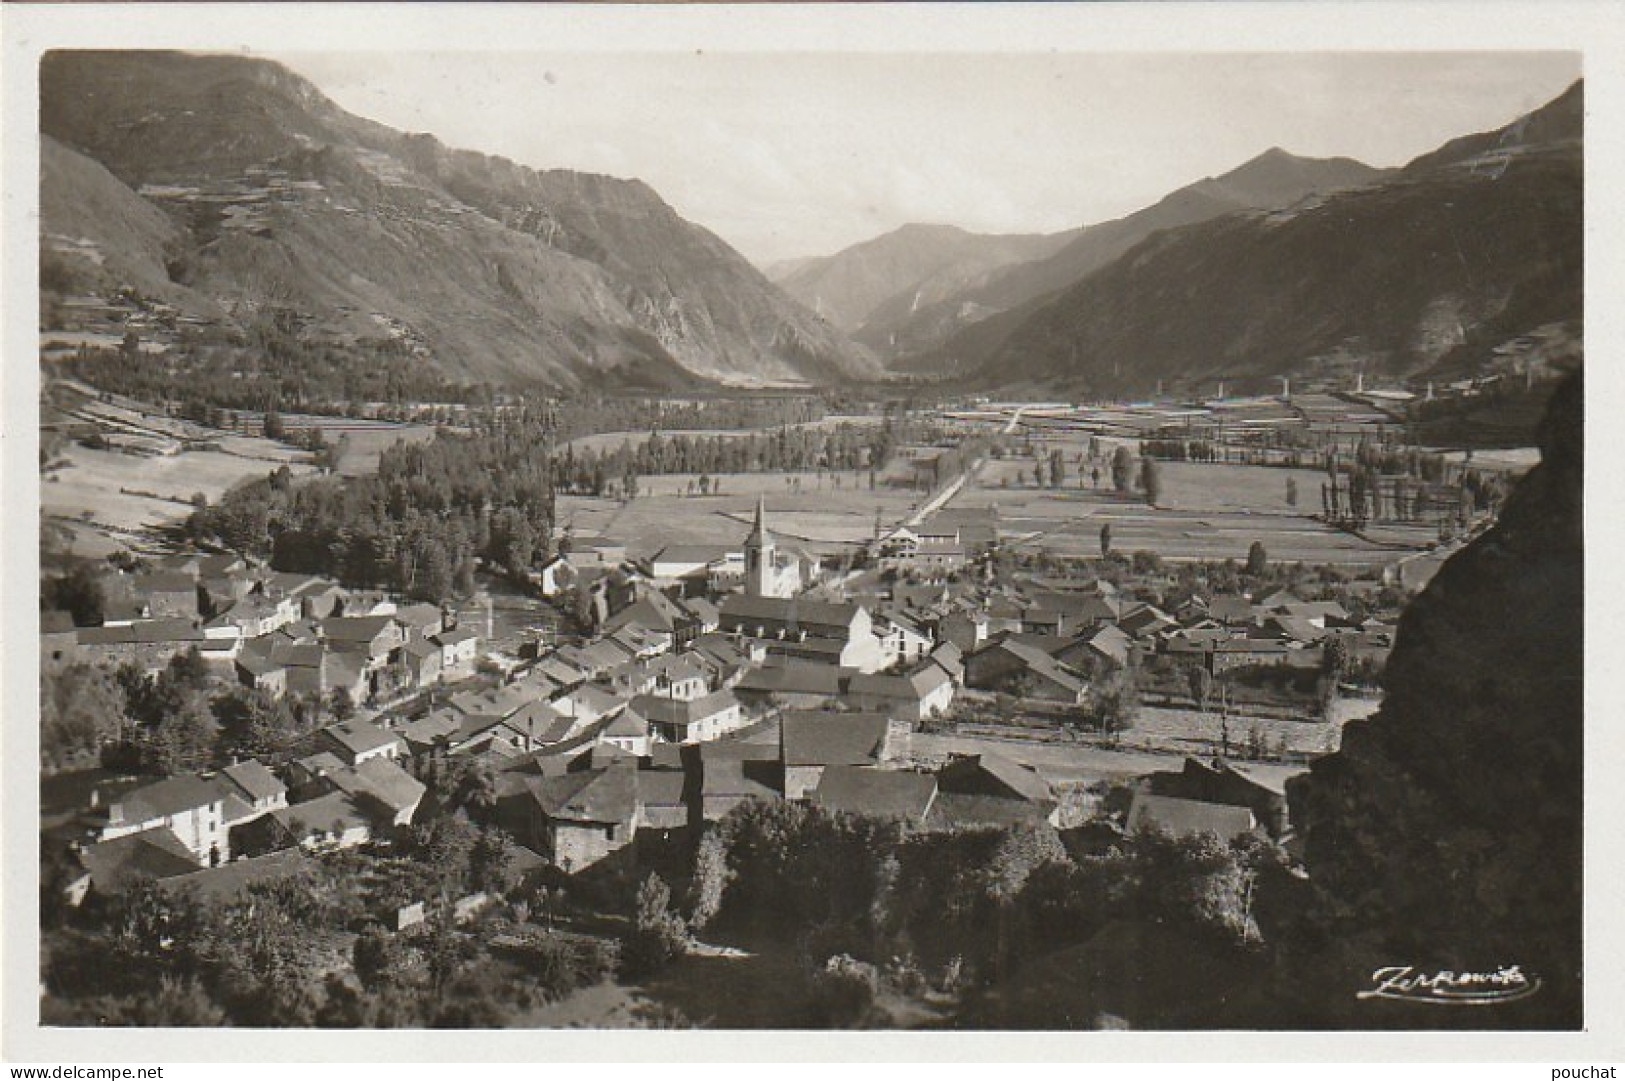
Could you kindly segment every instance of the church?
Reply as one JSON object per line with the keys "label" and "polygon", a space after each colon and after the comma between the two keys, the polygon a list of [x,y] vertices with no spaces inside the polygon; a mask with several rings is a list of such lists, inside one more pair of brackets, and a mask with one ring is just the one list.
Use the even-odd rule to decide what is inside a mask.
{"label": "church", "polygon": [[790,598],[801,592],[806,584],[803,577],[803,561],[793,553],[778,551],[775,541],[765,522],[765,498],[759,497],[753,529],[744,542],[745,572],[745,588],[747,596],[765,598]]}

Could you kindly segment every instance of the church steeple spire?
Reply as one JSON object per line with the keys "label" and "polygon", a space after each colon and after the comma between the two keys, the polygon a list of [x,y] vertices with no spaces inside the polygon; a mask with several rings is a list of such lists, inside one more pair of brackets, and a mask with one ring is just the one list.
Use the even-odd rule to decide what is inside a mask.
{"label": "church steeple spire", "polygon": [[759,495],[758,505],[756,509],[753,529],[747,540],[747,544],[753,544],[757,546],[771,545],[773,542],[772,537],[765,524],[765,496]]}
{"label": "church steeple spire", "polygon": [[759,496],[753,529],[745,541],[744,548],[746,567],[746,588],[748,595],[760,597],[777,595],[776,578],[777,573],[774,541],[765,521],[765,496]]}

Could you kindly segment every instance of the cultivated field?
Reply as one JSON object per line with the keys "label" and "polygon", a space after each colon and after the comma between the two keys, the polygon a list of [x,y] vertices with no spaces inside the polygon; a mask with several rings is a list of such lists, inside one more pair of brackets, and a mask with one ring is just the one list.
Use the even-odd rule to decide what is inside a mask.
{"label": "cultivated field", "polygon": [[687,494],[697,475],[679,474],[639,478],[639,496],[631,502],[583,496],[558,496],[557,522],[572,526],[577,536],[603,535],[626,542],[633,557],[648,556],[670,544],[738,544],[749,532],[758,497],[765,496],[774,535],[819,555],[843,552],[873,537],[877,510],[886,527],[902,520],[925,495],[883,484],[871,491],[866,470],[835,474],[797,473],[726,474],[713,478],[721,483],[721,494],[704,496]]}
{"label": "cultivated field", "polygon": [[317,416],[297,416],[284,419],[288,431],[315,428],[321,430],[328,443],[337,443],[341,438],[348,439],[348,448],[338,467],[338,472],[345,476],[359,476],[376,472],[382,452],[399,442],[418,443],[433,440],[436,430],[432,425],[398,423]]}
{"label": "cultivated field", "polygon": [[[989,461],[976,480],[950,502],[954,507],[997,506],[1006,543],[1063,557],[1098,556],[1100,527],[1110,524],[1113,550],[1128,553],[1145,549],[1174,560],[1244,559],[1252,542],[1261,541],[1272,560],[1364,566],[1388,563],[1437,539],[1431,526],[1375,526],[1364,540],[1308,517],[1319,506],[1321,475],[1316,471],[1227,464],[1159,462],[1162,488],[1156,507],[1136,495],[1122,496],[1110,490],[1109,466],[1101,462],[1101,489],[1093,487],[1092,464],[1076,460],[1086,444],[1057,441],[1049,445],[1063,449],[1067,475],[1061,488],[1036,487],[1030,457]],[[1287,478],[1297,481],[1298,505],[1295,510],[1286,500]]]}
{"label": "cultivated field", "polygon": [[95,450],[73,443],[62,448],[60,464],[41,474],[41,508],[45,515],[75,524],[77,533],[96,532],[115,540],[120,533],[132,533],[183,519],[191,510],[192,495],[201,492],[213,503],[239,482],[262,476],[285,463],[295,475],[311,472],[313,467],[299,461],[305,454],[262,439],[227,436],[221,440],[223,451],[191,451],[169,456],[143,457],[112,450]]}

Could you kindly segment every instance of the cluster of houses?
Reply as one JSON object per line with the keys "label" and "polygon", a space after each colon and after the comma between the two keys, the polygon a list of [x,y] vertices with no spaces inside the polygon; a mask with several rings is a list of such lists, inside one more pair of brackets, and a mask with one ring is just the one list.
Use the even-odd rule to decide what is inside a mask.
{"label": "cluster of houses", "polygon": [[[598,573],[598,632],[585,640],[531,653],[499,677],[474,675],[480,639],[436,607],[353,596],[318,578],[258,571],[229,556],[177,557],[151,572],[110,583],[109,624],[72,632],[78,656],[160,666],[181,647],[230,664],[236,679],[274,694],[348,692],[358,702],[412,690],[411,706],[321,728],[302,756],[271,769],[257,760],[101,797],[76,826],[86,881],[110,889],[134,871],[160,878],[221,874],[243,860],[389,839],[419,816],[429,775],[449,759],[478,760],[495,778],[496,816],[521,844],[568,873],[636,858],[639,845],[688,835],[746,800],[802,800],[840,811],[899,817],[922,829],[1054,820],[1060,801],[1037,771],[993,755],[955,757],[933,769],[916,768],[898,754],[899,735],[948,710],[962,687],[1018,691],[1024,698],[1079,704],[1102,665],[1129,667],[1157,654],[1219,672],[1238,664],[1318,664],[1321,643],[1338,634],[1363,650],[1385,650],[1392,628],[1353,621],[1338,605],[1290,596],[1194,598],[1171,613],[1127,597],[1107,581],[1027,576],[1004,581],[907,581],[883,560],[945,559],[953,545],[985,546],[994,527],[976,514],[954,523],[886,534],[873,570],[821,582],[798,555],[782,555],[760,505],[734,576],[708,560],[675,575]],[[1137,797],[1129,818],[1185,830],[1286,832],[1280,783],[1221,762],[1151,779]],[[578,544],[554,568],[620,567],[616,545]],[[645,571],[683,570],[669,552]]]}
{"label": "cluster of houses", "polygon": [[130,664],[155,674],[177,653],[192,649],[246,686],[263,689],[274,695],[327,695],[342,689],[356,703],[472,677],[479,652],[480,635],[437,605],[399,603],[387,597],[349,592],[322,576],[266,570],[232,554],[187,554],[165,558],[154,568],[134,573],[111,569],[100,577],[104,615],[101,626],[75,628],[65,612],[42,614],[42,656],[49,663]]}
{"label": "cluster of houses", "polygon": [[399,736],[370,723],[351,721],[323,728],[315,734],[316,751],[275,771],[256,759],[238,762],[217,772],[180,775],[141,785],[114,784],[93,793],[89,809],[64,830],[84,872],[73,879],[69,899],[80,900],[89,889],[114,894],[136,878],[209,883],[209,871],[291,850],[307,851],[354,846],[411,824],[428,789],[403,767],[405,744]]}

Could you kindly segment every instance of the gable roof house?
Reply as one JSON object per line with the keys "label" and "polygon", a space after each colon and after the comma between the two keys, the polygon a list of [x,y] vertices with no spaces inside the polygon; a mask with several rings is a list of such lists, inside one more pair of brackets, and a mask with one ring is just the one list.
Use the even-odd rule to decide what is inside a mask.
{"label": "gable roof house", "polygon": [[[162,830],[171,834],[198,865],[210,865],[230,858],[229,824],[226,820],[227,791],[219,783],[194,775],[182,775],[168,778],[130,791],[107,804],[104,817],[95,822],[97,838],[104,841],[153,830]],[[173,848],[166,839],[161,845]]]}
{"label": "gable roof house", "polygon": [[331,751],[352,768],[374,757],[395,758],[404,751],[403,741],[398,735],[366,722],[352,720],[327,726],[317,731],[317,741],[319,745]]}
{"label": "gable roof house", "polygon": [[1060,805],[1050,784],[1032,768],[996,754],[954,755],[937,773],[938,795],[932,810],[932,824],[945,827],[995,826],[1049,821]]}
{"label": "gable roof house", "polygon": [[1142,788],[1135,793],[1125,827],[1131,833],[1144,829],[1161,829],[1176,837],[1185,837],[1208,833],[1226,841],[1254,830],[1256,825],[1252,812],[1247,807],[1181,798],[1157,795]]}
{"label": "gable roof house", "polygon": [[191,573],[155,572],[136,576],[129,583],[130,589],[143,605],[148,617],[153,619],[170,618],[194,619],[199,616],[199,586],[196,578]]}
{"label": "gable roof house", "polygon": [[262,763],[254,758],[230,766],[221,771],[222,778],[231,785],[235,792],[256,813],[264,813],[287,805],[287,786]]}
{"label": "gable roof house", "polygon": [[266,816],[264,831],[272,847],[294,846],[315,851],[349,848],[365,843],[372,838],[373,819],[353,795],[336,789],[324,795],[279,809]]}
{"label": "gable roof house", "polygon": [[819,661],[872,673],[884,666],[882,642],[875,636],[868,611],[856,604],[808,600],[800,597],[758,597],[736,594],[725,599],[720,610],[720,628],[727,633],[763,640],[770,655]]}
{"label": "gable roof house", "polygon": [[367,659],[366,668],[370,673],[395,659],[396,652],[406,641],[405,629],[391,613],[376,615],[331,617],[320,622],[319,631],[324,643],[332,650],[364,654]]}
{"label": "gable roof house", "polygon": [[937,779],[928,774],[899,770],[877,770],[856,766],[830,766],[825,769],[816,788],[810,794],[809,799],[828,810],[867,817],[898,818],[915,825],[925,822],[937,797]]}
{"label": "gable roof house", "polygon": [[429,641],[441,649],[442,679],[462,679],[472,675],[478,655],[479,635],[471,628],[464,625],[438,631],[429,636]]}
{"label": "gable roof house", "polygon": [[733,689],[743,701],[764,705],[777,704],[796,709],[811,709],[836,702],[844,694],[846,677],[852,674],[850,670],[823,664],[800,661],[781,661],[746,670]]}
{"label": "gable roof house", "polygon": [[118,894],[135,882],[151,879],[162,880],[197,872],[199,864],[194,854],[168,829],[157,828],[118,836],[85,846],[78,852],[78,859],[88,875],[90,888],[103,895]]}
{"label": "gable roof house", "polygon": [[1025,696],[1074,704],[1082,702],[1087,694],[1087,683],[1047,653],[1022,642],[1006,638],[995,642],[966,657],[966,685],[977,689],[999,690],[1017,686]]}
{"label": "gable roof house", "polygon": [[668,743],[699,743],[717,739],[743,726],[744,720],[741,704],[731,691],[725,689],[694,699],[683,700],[650,695],[641,695],[632,700],[631,707],[648,721],[653,732]]}
{"label": "gable roof house", "polygon": [[651,744],[650,722],[630,706],[610,721],[609,725],[599,732],[597,738],[599,742],[622,749],[635,756],[649,755]]}
{"label": "gable roof house", "polygon": [[944,668],[929,660],[906,673],[853,674],[848,681],[846,699],[859,708],[886,712],[898,717],[916,721],[944,713],[951,705],[955,690],[954,681]]}
{"label": "gable roof house", "polygon": [[530,798],[530,821],[524,837],[567,873],[574,873],[594,865],[632,844],[637,828],[637,771],[631,763],[615,763],[607,768],[539,777],[525,777],[524,784]]}
{"label": "gable roof house", "polygon": [[783,794],[786,799],[802,799],[817,787],[826,769],[831,766],[876,767],[887,753],[890,721],[884,714],[853,714],[795,711],[780,715],[780,755],[783,765]]}
{"label": "gable roof house", "polygon": [[327,773],[326,780],[337,789],[352,797],[360,808],[372,814],[374,827],[410,825],[427,789],[424,784],[413,777],[391,758],[377,757],[368,759],[353,767]]}
{"label": "gable roof house", "polygon": [[705,821],[717,821],[738,805],[750,800],[775,801],[781,798],[783,773],[777,745],[754,743],[739,738],[700,744],[697,759],[700,775],[699,791],[700,817]]}
{"label": "gable roof house", "polygon": [[1284,781],[1272,779],[1270,775],[1252,772],[1223,758],[1215,758],[1209,763],[1187,756],[1181,772],[1159,771],[1148,776],[1147,787],[1152,795],[1245,808],[1251,812],[1254,822],[1272,837],[1280,839],[1288,832],[1289,814]]}

